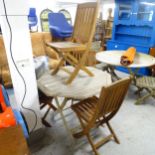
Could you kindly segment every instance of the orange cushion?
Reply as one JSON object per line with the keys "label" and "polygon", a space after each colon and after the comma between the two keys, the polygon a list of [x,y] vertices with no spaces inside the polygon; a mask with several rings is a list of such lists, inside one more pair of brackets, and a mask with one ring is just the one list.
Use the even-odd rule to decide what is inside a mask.
{"label": "orange cushion", "polygon": [[121,57],[121,64],[125,66],[132,64],[134,60],[136,52],[136,49],[133,47],[131,47],[126,50],[128,51],[125,51]]}

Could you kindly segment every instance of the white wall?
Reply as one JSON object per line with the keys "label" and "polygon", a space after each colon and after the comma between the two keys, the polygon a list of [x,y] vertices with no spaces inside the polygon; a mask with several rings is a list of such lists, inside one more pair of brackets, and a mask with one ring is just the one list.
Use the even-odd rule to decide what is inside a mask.
{"label": "white wall", "polygon": [[[70,12],[72,20],[72,25],[74,25],[75,18],[77,5],[75,4],[70,3],[69,5],[69,1],[65,1],[68,3],[61,4],[61,0],[57,1],[59,0],[44,0],[40,1],[36,0],[30,0],[28,1],[29,3],[29,7],[35,7],[37,12],[38,20],[39,20],[38,23],[38,27],[39,31],[41,31],[40,16],[41,11],[48,8],[49,9],[53,11],[53,12],[57,12],[62,9],[65,9]],[[114,0],[101,0],[100,11],[103,15],[103,19],[106,20],[108,16],[108,10],[109,8],[113,8],[114,10],[115,6]],[[72,0],[72,2],[77,3],[79,3],[79,1]],[[71,0],[70,1],[71,3]]]}
{"label": "white wall", "polygon": [[114,12],[115,4],[114,2],[104,3],[103,1],[102,5],[103,3],[102,7],[102,10],[103,18],[105,21],[108,17],[108,9],[111,8],[113,9],[112,15],[114,16]]}

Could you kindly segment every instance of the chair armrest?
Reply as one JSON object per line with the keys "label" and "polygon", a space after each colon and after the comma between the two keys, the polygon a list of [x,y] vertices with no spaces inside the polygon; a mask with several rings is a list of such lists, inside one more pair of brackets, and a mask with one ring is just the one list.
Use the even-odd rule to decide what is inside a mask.
{"label": "chair armrest", "polygon": [[51,48],[46,46],[45,49],[45,51],[47,55],[48,56],[53,59],[59,59],[59,55],[52,49]]}

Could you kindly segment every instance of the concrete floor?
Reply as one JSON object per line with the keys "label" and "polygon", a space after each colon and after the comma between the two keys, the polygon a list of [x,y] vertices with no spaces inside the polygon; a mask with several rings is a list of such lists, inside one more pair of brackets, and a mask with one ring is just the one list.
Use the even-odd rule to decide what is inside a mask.
{"label": "concrete floor", "polygon": [[[113,127],[121,143],[122,144],[116,144],[113,140],[108,142],[99,149],[98,150],[101,155],[155,155],[155,100],[151,98],[147,100],[141,105],[136,106],[134,103],[137,97],[134,93],[135,89],[136,90],[134,86],[131,86],[129,90],[125,100],[122,106],[116,116],[111,120],[111,124]],[[70,138],[69,134],[66,130],[58,114],[53,121],[53,113],[51,110],[51,115],[46,119],[54,126],[51,128],[45,128],[31,135],[29,144],[32,155],[93,155],[93,154],[89,145],[87,142],[86,138],[79,139],[74,141]],[[70,110],[64,111],[67,115],[67,119],[69,128],[73,128],[73,127],[78,125],[78,122],[74,113]],[[95,139],[102,137],[107,134],[106,126],[102,129],[100,128],[96,130],[93,130],[93,134]]]}

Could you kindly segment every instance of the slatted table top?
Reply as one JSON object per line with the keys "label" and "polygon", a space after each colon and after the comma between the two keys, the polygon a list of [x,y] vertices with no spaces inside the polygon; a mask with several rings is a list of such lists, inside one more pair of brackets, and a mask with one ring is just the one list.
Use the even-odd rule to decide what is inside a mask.
{"label": "slatted table top", "polygon": [[[89,69],[95,75],[92,77],[88,76],[85,72],[81,71],[80,71],[78,75],[75,79],[70,85],[66,85],[65,82],[68,78],[69,75],[65,72],[63,70],[59,70],[59,72],[55,75],[51,75],[51,73],[50,72],[46,72],[42,77],[38,79],[37,84],[38,82],[38,87],[46,96],[61,97],[76,99],[84,99],[98,94],[103,86],[107,86],[107,85],[111,84],[111,77],[108,73],[92,67],[88,67]],[[73,70],[73,67],[65,67],[71,71]]]}

